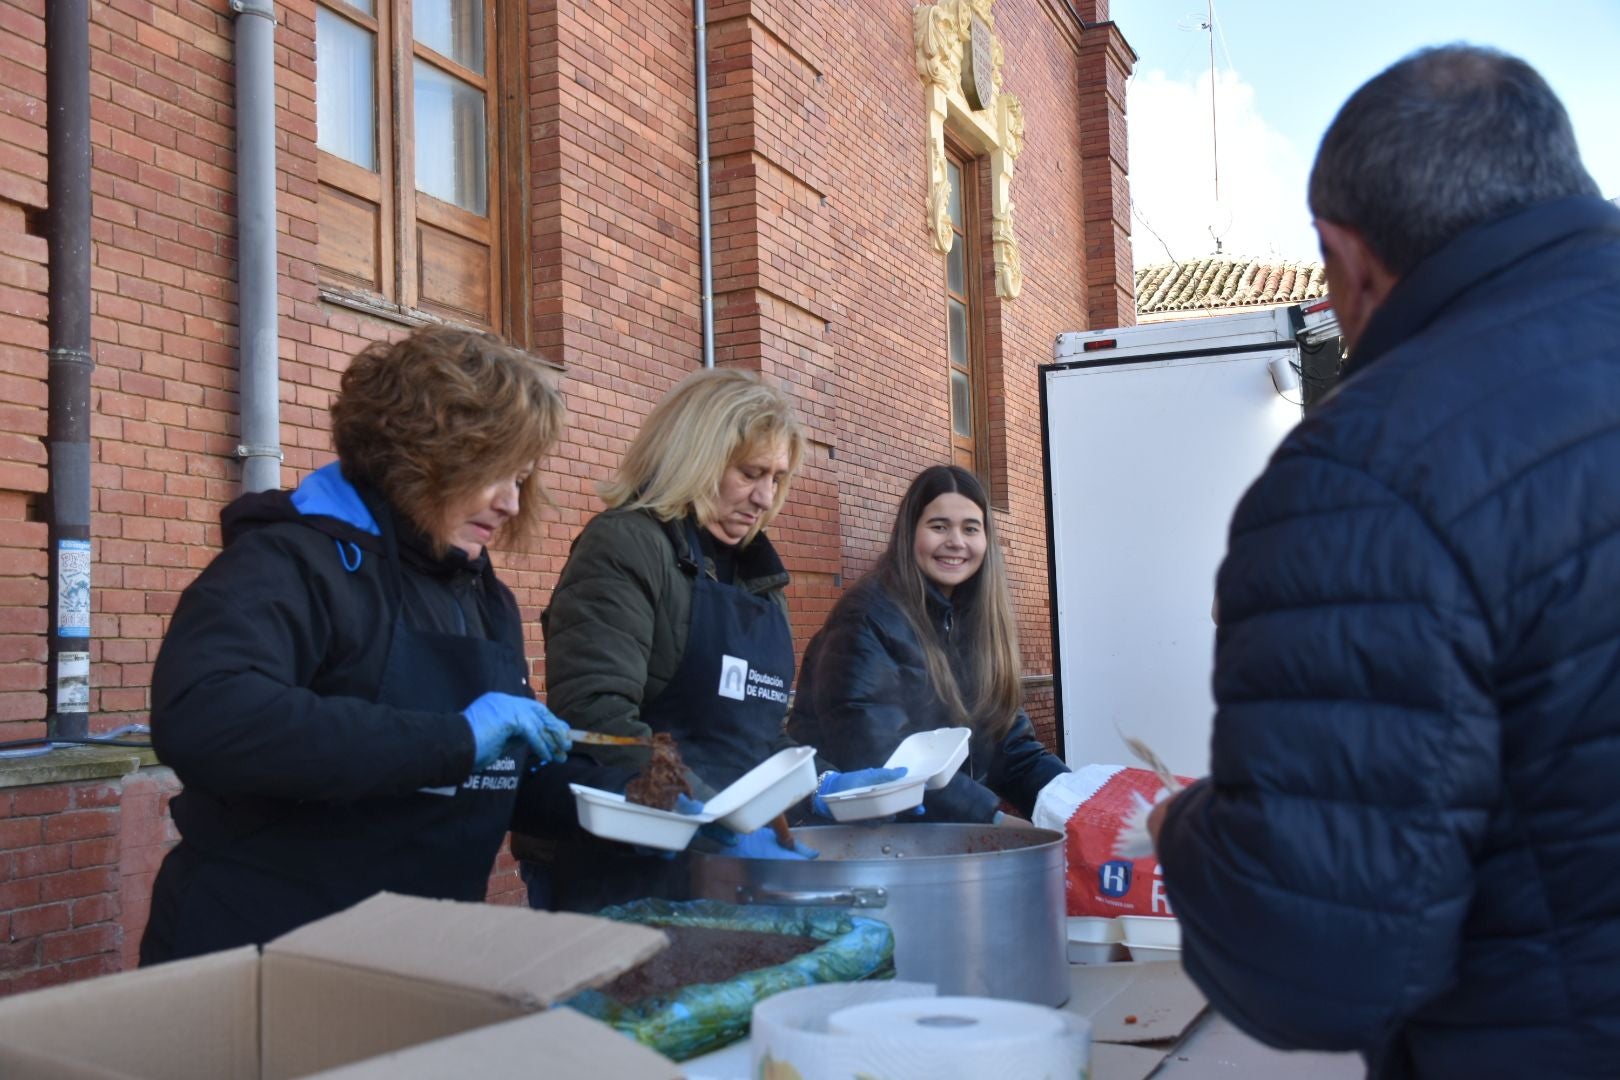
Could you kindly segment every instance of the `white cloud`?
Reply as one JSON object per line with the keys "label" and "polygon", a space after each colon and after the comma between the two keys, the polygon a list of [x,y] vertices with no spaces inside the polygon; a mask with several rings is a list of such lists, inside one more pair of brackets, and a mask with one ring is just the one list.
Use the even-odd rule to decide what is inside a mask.
{"label": "white cloud", "polygon": [[1177,82],[1158,69],[1138,73],[1129,85],[1127,108],[1131,192],[1136,211],[1132,224],[1135,264],[1139,267],[1167,261],[1166,246],[1173,257],[1181,261],[1213,253],[1218,235],[1224,254],[1313,260],[1319,257],[1305,202],[1309,156],[1266,122],[1256,109],[1254,88],[1231,71],[1220,72],[1216,95],[1220,202],[1215,202],[1211,142],[1210,76],[1206,73],[1195,81]]}

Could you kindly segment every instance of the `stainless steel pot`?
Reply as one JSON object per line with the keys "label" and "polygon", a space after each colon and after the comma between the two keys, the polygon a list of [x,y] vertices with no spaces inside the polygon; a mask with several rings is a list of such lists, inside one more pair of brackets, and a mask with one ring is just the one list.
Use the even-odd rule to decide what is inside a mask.
{"label": "stainless steel pot", "polygon": [[877,826],[830,826],[795,828],[794,836],[822,853],[813,861],[740,858],[694,852],[691,859],[693,896],[732,903],[847,907],[888,922],[894,931],[897,978],[935,983],[941,995],[986,996],[1060,1006],[1070,994],[1066,952],[1063,840],[1057,832],[976,825],[915,823]]}

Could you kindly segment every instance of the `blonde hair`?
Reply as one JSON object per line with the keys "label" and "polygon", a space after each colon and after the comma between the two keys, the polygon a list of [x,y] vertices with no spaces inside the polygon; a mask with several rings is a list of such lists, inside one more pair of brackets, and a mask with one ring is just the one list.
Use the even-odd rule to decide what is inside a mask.
{"label": "blonde hair", "polygon": [[[561,396],[538,359],[490,334],[443,327],[422,328],[396,343],[374,342],[355,356],[341,377],[340,389],[330,408],[333,442],[345,473],[376,488],[392,506],[428,535],[440,556],[448,547],[438,529],[447,504],[503,477],[521,473],[552,451],[566,419]],[[501,529],[502,539],[522,540],[536,533],[546,498],[536,471],[519,482],[519,510]]]}
{"label": "blonde hair", "polygon": [[[887,548],[873,571],[902,610],[921,644],[930,683],[950,713],[996,739],[1005,735],[1015,721],[1021,705],[1021,661],[1007,575],[992,514],[983,486],[973,474],[955,465],[936,465],[924,470],[913,481],[899,504]],[[944,494],[960,494],[975,504],[983,519],[986,548],[978,573],[954,589],[953,606],[968,644],[970,687],[960,687],[927,611],[928,580],[915,557],[915,534],[925,509]]]}
{"label": "blonde hair", "polygon": [[703,369],[688,376],[673,388],[651,412],[626,453],[615,478],[602,485],[601,493],[610,508],[646,509],[663,521],[673,521],[694,513],[703,525],[718,517],[718,488],[728,466],[760,453],[783,447],[789,456],[787,475],[778,487],[773,504],[741,541],[745,546],[777,515],[787,498],[791,480],[802,463],[805,440],[789,398],[753,373],[735,369]]}

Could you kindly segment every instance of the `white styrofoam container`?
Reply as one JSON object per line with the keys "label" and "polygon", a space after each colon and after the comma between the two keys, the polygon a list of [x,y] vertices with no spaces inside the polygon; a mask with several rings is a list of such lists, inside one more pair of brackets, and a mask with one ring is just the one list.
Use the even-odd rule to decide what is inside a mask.
{"label": "white styrofoam container", "polygon": [[922,802],[927,778],[906,776],[896,781],[850,789],[821,797],[836,821],[854,821],[888,816],[912,809]]}
{"label": "white styrofoam container", "polygon": [[683,850],[701,826],[715,820],[716,815],[708,811],[693,815],[686,815],[629,802],[624,795],[570,783],[581,827],[596,836],[643,846],[675,851]]}
{"label": "white styrofoam container", "polygon": [[815,790],[817,781],[814,760],[814,747],[799,746],[782,750],[755,767],[718,793],[706,803],[704,810],[725,827],[740,835],[761,828]]}
{"label": "white styrofoam container", "polygon": [[1117,917],[1120,930],[1120,940],[1142,946],[1163,947],[1179,949],[1181,944],[1179,921],[1172,917],[1131,915],[1122,915]]}
{"label": "white styrofoam container", "polygon": [[945,787],[968,756],[971,728],[955,727],[916,733],[904,739],[885,762],[885,768],[906,767],[907,773],[905,779],[925,778],[928,791]]}
{"label": "white styrofoam container", "polygon": [[1092,964],[1105,963],[1124,959],[1125,953],[1120,943],[1120,930],[1116,918],[1097,916],[1081,916],[1067,918],[1067,955],[1070,963]]}
{"label": "white styrofoam container", "polygon": [[1181,957],[1181,949],[1177,947],[1147,945],[1126,941],[1122,943],[1133,961],[1146,962],[1179,961]]}
{"label": "white styrofoam container", "polygon": [[1181,939],[1179,923],[1174,917],[1123,915],[1116,918],[1119,925],[1120,939],[1134,961],[1162,961],[1179,960],[1181,955]]}

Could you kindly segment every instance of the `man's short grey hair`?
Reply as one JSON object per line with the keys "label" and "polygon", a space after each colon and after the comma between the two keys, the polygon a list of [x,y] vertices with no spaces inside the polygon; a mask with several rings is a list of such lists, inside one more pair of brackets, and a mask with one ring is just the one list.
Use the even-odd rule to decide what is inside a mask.
{"label": "man's short grey hair", "polygon": [[1457,44],[1421,50],[1398,62],[1359,88],[1340,110],[1323,138],[1308,185],[1310,208],[1315,218],[1356,229],[1389,270],[1400,277],[1467,229],[1546,200],[1577,195],[1599,195],[1598,187],[1582,165],[1567,112],[1546,82],[1526,62],[1493,49]]}

